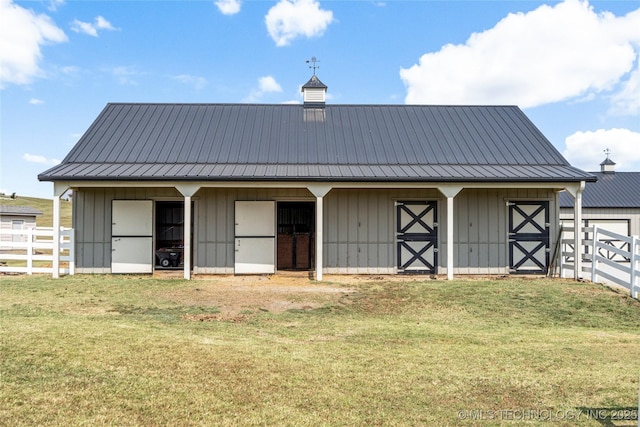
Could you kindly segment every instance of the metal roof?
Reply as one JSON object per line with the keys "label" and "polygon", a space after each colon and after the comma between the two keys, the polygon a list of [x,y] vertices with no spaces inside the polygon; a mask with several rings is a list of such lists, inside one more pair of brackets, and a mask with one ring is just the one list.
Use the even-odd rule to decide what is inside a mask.
{"label": "metal roof", "polygon": [[1,205],[0,206],[0,214],[6,215],[23,216],[38,216],[44,214],[36,209],[32,207],[28,206]]}
{"label": "metal roof", "polygon": [[577,181],[594,179],[591,175],[571,166],[517,106],[329,105],[322,109],[305,108],[301,105],[237,104],[128,104],[108,104],[61,164],[39,175],[42,181],[71,180],[286,180],[303,179],[329,181]]}
{"label": "metal roof", "polygon": [[316,77],[318,76],[313,75],[308,82],[304,85],[303,84],[302,89],[309,88],[319,88],[325,89],[329,88]]}
{"label": "metal roof", "polygon": [[[591,182],[587,183],[582,196],[582,208],[640,208],[640,172],[590,172],[597,177],[597,182]],[[560,204],[561,208],[572,208],[574,200],[570,194],[564,192],[560,194]]]}

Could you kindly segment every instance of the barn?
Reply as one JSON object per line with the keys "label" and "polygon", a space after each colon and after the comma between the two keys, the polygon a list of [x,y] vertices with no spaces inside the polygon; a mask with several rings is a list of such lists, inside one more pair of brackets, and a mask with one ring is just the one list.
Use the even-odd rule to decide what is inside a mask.
{"label": "barn", "polygon": [[40,180],[54,182],[54,205],[69,188],[74,192],[73,218],[76,246],[76,271],[88,273],[149,273],[162,268],[182,269],[186,279],[195,274],[270,274],[291,270],[310,271],[320,281],[323,274],[425,274],[451,277],[455,274],[545,274],[559,228],[559,193],[565,190],[575,196],[575,214],[581,216],[581,191],[594,176],[571,166],[517,106],[333,105],[326,102],[327,88],[315,74],[302,88],[303,104],[157,104],[109,103],[60,164],[38,175]]}
{"label": "barn", "polygon": [[[601,163],[599,172],[591,172],[599,180],[587,184],[583,193],[582,205],[583,219],[583,225],[587,227],[595,225],[626,236],[640,235],[640,179],[640,172],[616,172],[615,168],[616,164],[608,157]],[[570,195],[565,193],[560,196],[560,213],[562,222],[573,223],[573,199]]]}

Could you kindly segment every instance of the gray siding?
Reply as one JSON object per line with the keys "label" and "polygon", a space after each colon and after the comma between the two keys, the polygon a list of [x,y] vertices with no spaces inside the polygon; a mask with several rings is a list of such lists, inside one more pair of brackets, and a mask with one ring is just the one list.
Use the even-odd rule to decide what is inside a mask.
{"label": "gray siding", "polygon": [[306,189],[201,189],[194,198],[196,202],[195,229],[194,266],[205,271],[232,273],[234,264],[234,201],[242,200],[316,200]]}
{"label": "gray siding", "polygon": [[[394,202],[398,200],[437,200],[439,229],[439,273],[445,273],[447,245],[446,200],[436,189],[415,190],[407,189],[364,190],[360,189],[334,189],[324,197],[324,266],[327,272],[374,274],[393,273],[396,266],[396,214]],[[552,219],[558,217],[556,198],[553,190],[521,189],[465,189],[455,198],[454,261],[456,274],[508,274],[507,200],[550,200],[551,235],[551,249],[557,234],[557,223]],[[306,189],[208,189],[200,190],[194,197],[194,265],[197,273],[232,273],[234,262],[234,200],[316,200]],[[111,253],[111,201],[115,199],[145,199],[182,198],[175,189],[80,189],[74,195],[74,211],[73,221],[76,231],[77,265],[80,270],[109,272]]]}
{"label": "gray siding", "polygon": [[158,189],[154,188],[98,188],[96,189],[78,189],[74,191],[73,227],[76,235],[76,265],[80,273],[85,269],[95,272],[109,272],[111,265],[111,202],[115,199],[144,200],[150,198],[173,197],[181,197],[179,193],[173,188]]}
{"label": "gray siding", "polygon": [[[507,243],[507,225],[506,192],[498,190],[463,190],[454,201],[455,222],[454,237],[457,244],[454,248],[454,262],[460,272],[470,272],[481,267],[495,269],[494,273],[501,273],[497,269],[508,265],[506,241]],[[443,265],[446,265],[446,244],[443,253]]]}
{"label": "gray siding", "polygon": [[396,266],[396,247],[395,243],[396,221],[394,202],[398,200],[438,200],[441,196],[437,190],[333,190],[325,197],[324,254],[324,266],[332,272],[343,273],[391,273]]}
{"label": "gray siding", "polygon": [[[550,248],[553,248],[557,237],[558,227],[557,222],[553,219],[558,217],[556,198],[554,191],[541,189],[464,189],[454,200],[454,219],[455,223],[454,236],[455,241],[454,254],[455,274],[508,274],[509,270],[508,245],[508,218],[507,201],[548,200],[550,212]],[[440,230],[441,239],[440,260],[439,265],[444,268],[446,264],[446,228]],[[446,216],[446,210],[440,210]]]}

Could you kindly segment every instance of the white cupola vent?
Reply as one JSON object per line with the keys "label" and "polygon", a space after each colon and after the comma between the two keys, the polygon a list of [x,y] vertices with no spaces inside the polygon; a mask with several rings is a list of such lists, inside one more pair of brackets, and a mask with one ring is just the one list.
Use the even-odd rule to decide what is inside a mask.
{"label": "white cupola vent", "polygon": [[616,163],[612,161],[609,157],[610,151],[609,149],[604,150],[604,151],[606,155],[606,159],[602,162],[600,164],[602,174],[603,173],[614,173],[615,171],[615,167]]}
{"label": "white cupola vent", "polygon": [[324,108],[326,101],[326,96],[327,86],[320,81],[315,74],[311,78],[306,84],[302,86],[303,100],[304,107],[317,108]]}

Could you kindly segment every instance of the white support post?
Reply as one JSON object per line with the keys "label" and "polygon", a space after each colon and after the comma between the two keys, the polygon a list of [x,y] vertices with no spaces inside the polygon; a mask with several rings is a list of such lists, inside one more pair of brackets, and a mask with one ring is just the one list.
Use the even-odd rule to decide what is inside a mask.
{"label": "white support post", "polygon": [[453,261],[454,255],[454,239],[453,227],[454,221],[454,197],[447,197],[447,280],[453,280],[453,269],[454,265]]}
{"label": "white support post", "polygon": [[323,198],[333,188],[329,185],[323,184],[310,184],[307,188],[316,198],[316,219],[315,242],[315,277],[316,281],[323,281]]}
{"label": "white support post", "polygon": [[60,195],[55,195],[53,199],[53,242],[52,265],[52,278],[59,278],[60,262],[60,217]]}
{"label": "white support post", "polygon": [[574,279],[578,280],[582,278],[582,204],[582,194],[586,184],[585,181],[581,181],[579,187],[575,193],[574,206]]}
{"label": "white support post", "polygon": [[53,207],[53,242],[52,265],[52,278],[59,278],[60,262],[61,218],[60,215],[60,200],[61,198],[69,188],[65,183],[58,183],[54,182]]}
{"label": "white support post", "polygon": [[184,238],[183,251],[184,273],[184,279],[190,280],[191,274],[191,244],[192,246],[191,237],[192,234],[191,229],[191,221],[192,211],[191,200],[191,196],[185,196],[184,205]]}
{"label": "white support post", "polygon": [[454,200],[456,195],[462,190],[462,186],[456,186],[452,185],[448,186],[443,185],[437,189],[447,198],[447,280],[453,280],[454,276],[453,272],[454,268],[454,226],[455,228],[454,219]]}
{"label": "white support post", "polygon": [[183,230],[184,234],[183,239],[183,252],[184,274],[184,279],[189,280],[191,279],[192,237],[191,221],[192,213],[192,196],[200,189],[200,185],[187,183],[174,186],[184,197],[184,225]]}
{"label": "white support post", "polygon": [[323,234],[323,197],[321,196],[316,198],[316,246],[315,250],[316,254],[315,258],[316,274],[316,281],[322,281],[323,279]]}

